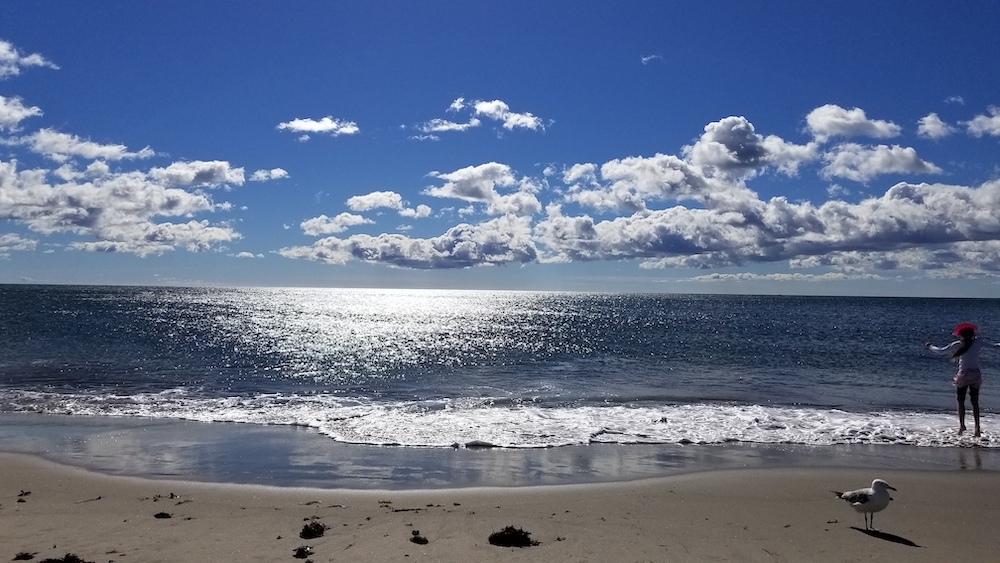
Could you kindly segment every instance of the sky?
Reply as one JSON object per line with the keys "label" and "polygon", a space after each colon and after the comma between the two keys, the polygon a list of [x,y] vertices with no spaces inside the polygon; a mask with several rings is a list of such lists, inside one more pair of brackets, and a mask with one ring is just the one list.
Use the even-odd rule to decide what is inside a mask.
{"label": "sky", "polygon": [[0,2],[0,283],[353,287],[972,297],[1000,297],[1000,44],[991,25],[1000,15],[996,2],[759,2],[431,1],[259,2],[235,1],[113,2]]}

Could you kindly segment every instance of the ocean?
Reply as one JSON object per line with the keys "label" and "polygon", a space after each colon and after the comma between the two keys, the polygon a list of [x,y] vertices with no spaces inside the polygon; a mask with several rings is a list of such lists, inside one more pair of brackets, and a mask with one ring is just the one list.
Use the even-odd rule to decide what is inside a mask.
{"label": "ocean", "polygon": [[984,352],[983,438],[957,437],[952,363],[923,349],[924,342],[950,343],[952,327],[964,321],[978,324],[982,339],[1000,338],[1000,299],[759,296],[358,289],[110,287],[5,285],[0,286],[0,413],[9,421],[39,414],[89,425],[182,421],[220,430],[222,423],[243,423],[256,429],[292,427],[340,444],[448,449],[496,449],[508,451],[606,445],[780,445],[799,448],[856,446],[1000,449],[1000,426],[992,380],[1000,370],[1000,350]]}

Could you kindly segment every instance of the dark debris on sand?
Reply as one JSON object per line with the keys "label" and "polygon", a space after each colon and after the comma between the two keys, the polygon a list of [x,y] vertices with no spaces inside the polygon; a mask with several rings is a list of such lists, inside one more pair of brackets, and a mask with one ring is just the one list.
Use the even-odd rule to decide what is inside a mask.
{"label": "dark debris on sand", "polygon": [[300,546],[293,551],[293,558],[304,559],[315,553],[311,546]]}
{"label": "dark debris on sand", "polygon": [[420,545],[425,545],[430,542],[426,537],[422,536],[418,530],[413,530],[411,534],[410,541],[413,543]]}
{"label": "dark debris on sand", "polygon": [[313,539],[322,537],[329,528],[328,526],[320,522],[313,521],[304,525],[299,535],[300,538],[305,539]]}
{"label": "dark debris on sand", "polygon": [[93,562],[84,560],[72,553],[68,553],[62,558],[57,559],[55,558],[48,558],[41,561],[40,563],[95,563]]}
{"label": "dark debris on sand", "polygon": [[500,531],[490,534],[488,540],[490,544],[505,547],[526,547],[539,545],[539,542],[530,538],[530,533],[520,528],[515,528],[512,526],[507,526]]}

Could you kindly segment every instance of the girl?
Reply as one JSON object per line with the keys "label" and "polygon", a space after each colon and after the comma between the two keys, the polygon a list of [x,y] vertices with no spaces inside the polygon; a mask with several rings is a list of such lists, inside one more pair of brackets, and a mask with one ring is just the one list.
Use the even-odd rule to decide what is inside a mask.
{"label": "girl", "polygon": [[972,407],[975,427],[974,436],[979,437],[981,433],[979,403],[979,392],[982,381],[982,374],[980,369],[979,356],[983,343],[976,335],[977,327],[969,323],[965,323],[957,326],[952,334],[960,338],[946,346],[939,347],[929,343],[925,343],[925,348],[940,354],[951,353],[951,359],[958,362],[958,370],[953,381],[957,391],[958,414],[960,424],[959,435],[966,430],[965,419],[965,398],[968,391]]}

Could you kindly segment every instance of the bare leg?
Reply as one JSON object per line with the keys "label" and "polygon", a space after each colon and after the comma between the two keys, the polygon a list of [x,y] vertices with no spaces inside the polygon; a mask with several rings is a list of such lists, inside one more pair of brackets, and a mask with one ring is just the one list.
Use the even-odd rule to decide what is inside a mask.
{"label": "bare leg", "polygon": [[960,426],[958,433],[960,435],[964,433],[966,429],[965,422],[965,407],[964,402],[958,402],[958,415]]}
{"label": "bare leg", "polygon": [[965,420],[965,399],[968,386],[957,388],[957,407],[960,426],[958,433],[960,435],[964,433],[966,429]]}
{"label": "bare leg", "polygon": [[979,396],[978,389],[972,388],[970,394],[970,400],[972,408],[974,420],[974,436],[978,438],[981,434],[980,421]]}

